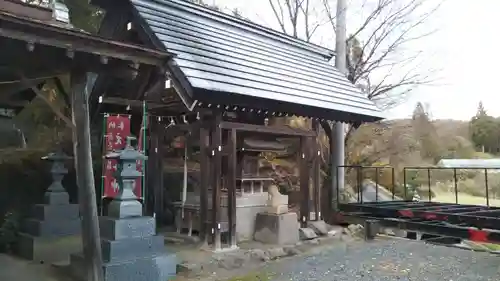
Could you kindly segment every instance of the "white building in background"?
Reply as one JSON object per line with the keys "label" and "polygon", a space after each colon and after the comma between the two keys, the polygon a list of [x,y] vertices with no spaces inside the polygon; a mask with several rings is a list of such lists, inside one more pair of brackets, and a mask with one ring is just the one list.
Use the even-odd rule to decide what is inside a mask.
{"label": "white building in background", "polygon": [[473,168],[476,169],[482,168],[483,169],[488,169],[488,172],[500,172],[500,158],[496,158],[494,159],[444,159],[440,160],[437,164],[438,167],[448,168],[469,169]]}

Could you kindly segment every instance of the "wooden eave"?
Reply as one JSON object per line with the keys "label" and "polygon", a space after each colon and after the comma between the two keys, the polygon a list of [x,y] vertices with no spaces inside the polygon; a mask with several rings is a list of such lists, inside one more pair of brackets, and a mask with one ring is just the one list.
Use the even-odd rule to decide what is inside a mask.
{"label": "wooden eave", "polygon": [[64,26],[58,23],[49,23],[21,17],[2,11],[0,11],[0,37],[24,41],[28,43],[37,44],[66,49],[75,52],[82,52],[114,59],[131,61],[132,63],[163,66],[172,55],[168,52],[151,49],[131,44],[116,41],[93,35],[83,31]]}

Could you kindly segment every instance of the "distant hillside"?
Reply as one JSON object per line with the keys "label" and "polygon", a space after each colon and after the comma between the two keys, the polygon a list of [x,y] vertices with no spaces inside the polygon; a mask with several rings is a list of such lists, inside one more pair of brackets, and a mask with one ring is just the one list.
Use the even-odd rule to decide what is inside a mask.
{"label": "distant hillside", "polygon": [[389,165],[402,167],[410,165],[434,165],[439,159],[446,158],[473,158],[477,157],[476,152],[470,140],[468,122],[456,120],[437,120],[429,121],[424,128],[411,119],[399,119],[397,120],[388,120],[377,123],[363,125],[353,133],[348,142],[348,159],[350,164],[361,165]]}

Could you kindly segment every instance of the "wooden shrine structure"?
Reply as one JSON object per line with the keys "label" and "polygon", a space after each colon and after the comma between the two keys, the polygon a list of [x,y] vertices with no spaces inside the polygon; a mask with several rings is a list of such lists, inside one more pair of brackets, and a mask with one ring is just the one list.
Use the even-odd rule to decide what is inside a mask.
{"label": "wooden shrine structure", "polygon": [[[90,125],[97,124],[102,112],[142,115],[143,101],[148,106],[149,128],[146,199],[147,213],[161,216],[165,208],[165,187],[162,158],[165,140],[180,135],[186,135],[198,144],[200,159],[200,182],[199,231],[202,239],[212,241],[216,249],[221,248],[221,232],[228,232],[231,247],[236,244],[236,198],[242,187],[241,158],[245,153],[245,143],[252,137],[263,139],[285,137],[298,139],[300,143],[299,158],[301,195],[300,222],[306,224],[313,210],[316,219],[320,219],[319,157],[316,139],[321,126],[330,131],[331,121],[355,124],[380,120],[382,115],[375,105],[341,73],[329,63],[336,53],[327,49],[225,14],[181,0],[92,0],[92,4],[106,10],[97,37],[67,26],[57,26],[0,12],[0,46],[9,46],[9,52],[0,52],[0,80],[19,81],[9,86],[10,97],[4,96],[1,102],[13,106],[39,95],[39,86],[44,80],[72,71],[80,76],[74,81],[70,95],[88,93]],[[301,116],[311,119],[311,129],[299,129],[286,126],[266,126],[271,117]],[[140,122],[132,121],[132,131],[139,131]],[[308,190],[312,179],[313,199]],[[61,112],[60,117],[71,123]],[[222,198],[228,202],[221,207]],[[260,145],[254,145],[253,149],[258,150]],[[223,209],[228,219],[223,219]]]}
{"label": "wooden shrine structure", "polygon": [[[169,184],[163,181],[164,164],[163,158],[166,140],[182,135],[199,149],[199,166],[200,176],[199,204],[192,209],[199,215],[197,225],[203,241],[211,241],[216,249],[221,249],[221,232],[228,232],[230,246],[236,245],[236,206],[237,194],[241,194],[243,182],[241,159],[245,152],[245,142],[250,137],[265,139],[280,137],[290,137],[300,140],[300,186],[302,197],[299,217],[303,226],[309,220],[311,210],[315,215],[314,219],[320,219],[320,189],[319,185],[320,159],[316,140],[320,125],[327,129],[332,128],[328,120],[356,124],[379,120],[383,117],[377,107],[341,73],[330,64],[334,52],[244,20],[181,0],[132,0],[128,2],[109,0],[91,1],[107,11],[100,30],[111,37],[132,40],[150,48],[173,53],[173,58],[160,68],[145,66],[139,69],[135,86],[122,88],[119,82],[110,80],[106,74],[98,76],[91,100],[102,100],[100,111],[119,112],[129,106],[138,113],[144,100],[147,104],[149,117],[149,135],[146,198],[148,213],[162,218],[165,208],[165,190]],[[286,126],[266,126],[270,117],[302,116],[313,120],[311,129],[299,129]],[[310,178],[314,192],[310,193]]]}

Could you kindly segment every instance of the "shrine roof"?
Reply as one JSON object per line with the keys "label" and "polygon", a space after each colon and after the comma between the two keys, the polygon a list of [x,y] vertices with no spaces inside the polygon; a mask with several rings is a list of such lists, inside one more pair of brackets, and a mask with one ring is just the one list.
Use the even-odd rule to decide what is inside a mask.
{"label": "shrine roof", "polygon": [[171,55],[166,52],[147,48],[137,45],[120,42],[95,35],[73,27],[73,26],[53,21],[46,21],[29,18],[0,10],[0,38],[5,38],[29,42],[42,45],[66,49],[70,49],[76,52],[84,52],[97,55],[104,55],[111,58],[133,61],[139,63],[158,65],[163,65]]}
{"label": "shrine roof", "polygon": [[374,103],[370,100],[337,69],[329,62],[335,55],[333,51],[232,16],[181,0],[130,0],[143,26],[150,35],[156,46],[175,54],[174,64],[191,89],[192,99],[206,104],[213,103],[239,104],[245,106],[275,111],[281,111],[301,115],[345,122],[368,122],[382,119],[383,115]]}

